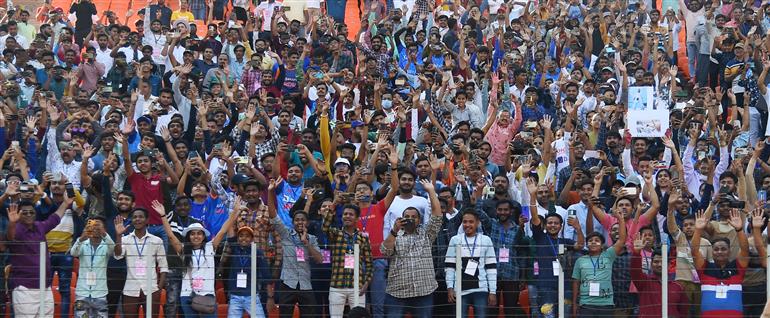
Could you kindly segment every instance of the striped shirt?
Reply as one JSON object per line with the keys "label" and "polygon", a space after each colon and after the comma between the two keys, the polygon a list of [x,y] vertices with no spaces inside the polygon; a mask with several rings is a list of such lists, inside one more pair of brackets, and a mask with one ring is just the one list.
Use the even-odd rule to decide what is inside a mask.
{"label": "striped shirt", "polygon": [[745,274],[746,268],[741,266],[735,259],[723,268],[719,268],[715,263],[707,263],[704,269],[698,271],[701,281],[701,309],[703,318],[717,317],[721,318],[726,317],[742,317],[743,308],[742,299],[742,283]]}

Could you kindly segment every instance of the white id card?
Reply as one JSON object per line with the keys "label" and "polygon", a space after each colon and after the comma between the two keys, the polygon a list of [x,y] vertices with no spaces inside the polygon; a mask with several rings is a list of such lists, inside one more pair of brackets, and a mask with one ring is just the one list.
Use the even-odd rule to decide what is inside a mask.
{"label": "white id card", "polygon": [[597,282],[589,282],[589,296],[598,297],[600,296],[600,284]]}
{"label": "white id card", "polygon": [[237,274],[237,278],[236,285],[237,288],[245,288],[247,287],[247,283],[248,275],[245,273],[242,272]]}
{"label": "white id card", "polygon": [[295,247],[296,255],[298,263],[299,262],[305,262],[305,252],[304,248],[299,247]]}
{"label": "white id card", "polygon": [[324,264],[330,264],[331,262],[331,255],[330,250],[329,250],[323,249],[325,250],[322,250],[323,261],[321,262]]}
{"label": "white id card", "polygon": [[560,265],[559,261],[552,261],[553,272],[553,276],[557,276],[558,277],[560,273]]}
{"label": "white id card", "polygon": [[134,265],[135,271],[135,275],[138,277],[145,277],[147,270],[145,262],[140,258],[135,260]]}
{"label": "white id card", "polygon": [[344,268],[347,269],[354,269],[354,255],[352,254],[347,254],[345,255],[344,264]]}
{"label": "white id card", "polygon": [[727,297],[727,286],[725,285],[717,285],[716,288],[716,298],[719,299],[726,299]]}
{"label": "white id card", "polygon": [[509,261],[509,249],[507,248],[500,248],[499,251],[499,258],[498,262],[501,263],[508,263]]}
{"label": "white id card", "polygon": [[95,286],[96,284],[96,276],[94,272],[90,272],[89,270],[86,275],[86,285],[91,286]]}
{"label": "white id card", "polygon": [[473,260],[469,260],[464,271],[465,274],[473,276],[476,276],[476,274],[478,267],[478,261]]}

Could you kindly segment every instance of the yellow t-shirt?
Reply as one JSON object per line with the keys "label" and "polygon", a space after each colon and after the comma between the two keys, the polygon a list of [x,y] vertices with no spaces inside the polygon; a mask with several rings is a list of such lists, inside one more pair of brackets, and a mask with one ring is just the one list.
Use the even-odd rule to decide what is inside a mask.
{"label": "yellow t-shirt", "polygon": [[190,22],[194,21],[195,19],[193,14],[189,11],[184,12],[178,11],[174,11],[172,14],[171,19],[172,23],[178,20],[185,19]]}

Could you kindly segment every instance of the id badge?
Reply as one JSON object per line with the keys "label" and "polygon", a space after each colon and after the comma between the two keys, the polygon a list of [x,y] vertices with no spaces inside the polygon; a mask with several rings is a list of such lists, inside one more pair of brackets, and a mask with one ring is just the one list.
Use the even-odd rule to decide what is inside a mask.
{"label": "id badge", "polygon": [[298,263],[299,262],[305,262],[305,252],[304,248],[299,247],[295,247],[295,250]]}
{"label": "id badge", "polygon": [[560,273],[560,264],[558,260],[554,260],[556,261],[552,261],[553,275],[558,277]]}
{"label": "id badge", "polygon": [[727,286],[721,284],[716,286],[716,298],[719,299],[726,299],[727,297]]}
{"label": "id badge", "polygon": [[535,261],[533,264],[533,275],[538,276],[539,276],[539,265],[538,261]]}
{"label": "id badge", "polygon": [[478,267],[478,261],[473,260],[469,260],[464,271],[465,274],[473,276],[476,276],[476,274]]}
{"label": "id badge", "polygon": [[367,237],[369,237],[369,233],[367,232],[362,232],[363,237],[369,238]]}
{"label": "id badge", "polygon": [[693,283],[700,283],[699,275],[698,274],[696,269],[691,269],[691,271]]}
{"label": "id badge", "polygon": [[322,250],[323,261],[321,262],[324,264],[330,264],[331,262],[331,255],[330,250],[329,250],[323,249],[325,250]]}
{"label": "id badge", "polygon": [[499,251],[499,258],[498,262],[501,263],[508,263],[509,261],[509,249],[507,248],[500,248]]}
{"label": "id badge", "polygon": [[599,297],[600,295],[600,284],[597,282],[589,282],[589,296],[595,297]]}
{"label": "id badge", "polygon": [[196,277],[192,279],[192,286],[193,291],[199,291],[203,289],[204,281],[202,277]]}
{"label": "id badge", "polygon": [[354,269],[354,255],[352,254],[347,254],[345,255],[344,264],[344,268],[347,269]]}
{"label": "id badge", "polygon": [[245,273],[242,272],[237,274],[237,278],[236,285],[237,288],[247,288],[247,283],[248,275]]}
{"label": "id badge", "polygon": [[96,284],[96,276],[94,272],[90,272],[89,270],[86,275],[86,285],[91,286],[95,286]]}
{"label": "id badge", "polygon": [[138,277],[145,277],[147,270],[146,264],[145,264],[144,260],[140,258],[135,260],[134,265],[135,271],[135,275]]}

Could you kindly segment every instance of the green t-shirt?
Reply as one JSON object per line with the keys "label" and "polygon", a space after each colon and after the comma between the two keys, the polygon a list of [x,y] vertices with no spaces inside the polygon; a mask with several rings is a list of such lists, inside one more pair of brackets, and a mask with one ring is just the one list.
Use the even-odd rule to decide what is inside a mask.
{"label": "green t-shirt", "polygon": [[[572,278],[580,282],[580,294],[578,301],[580,305],[609,306],[614,306],[613,300],[612,275],[613,265],[616,255],[614,247],[610,247],[597,257],[585,255],[577,259],[573,270]],[[592,284],[595,291],[591,294]],[[598,290],[595,286],[598,282]]]}

